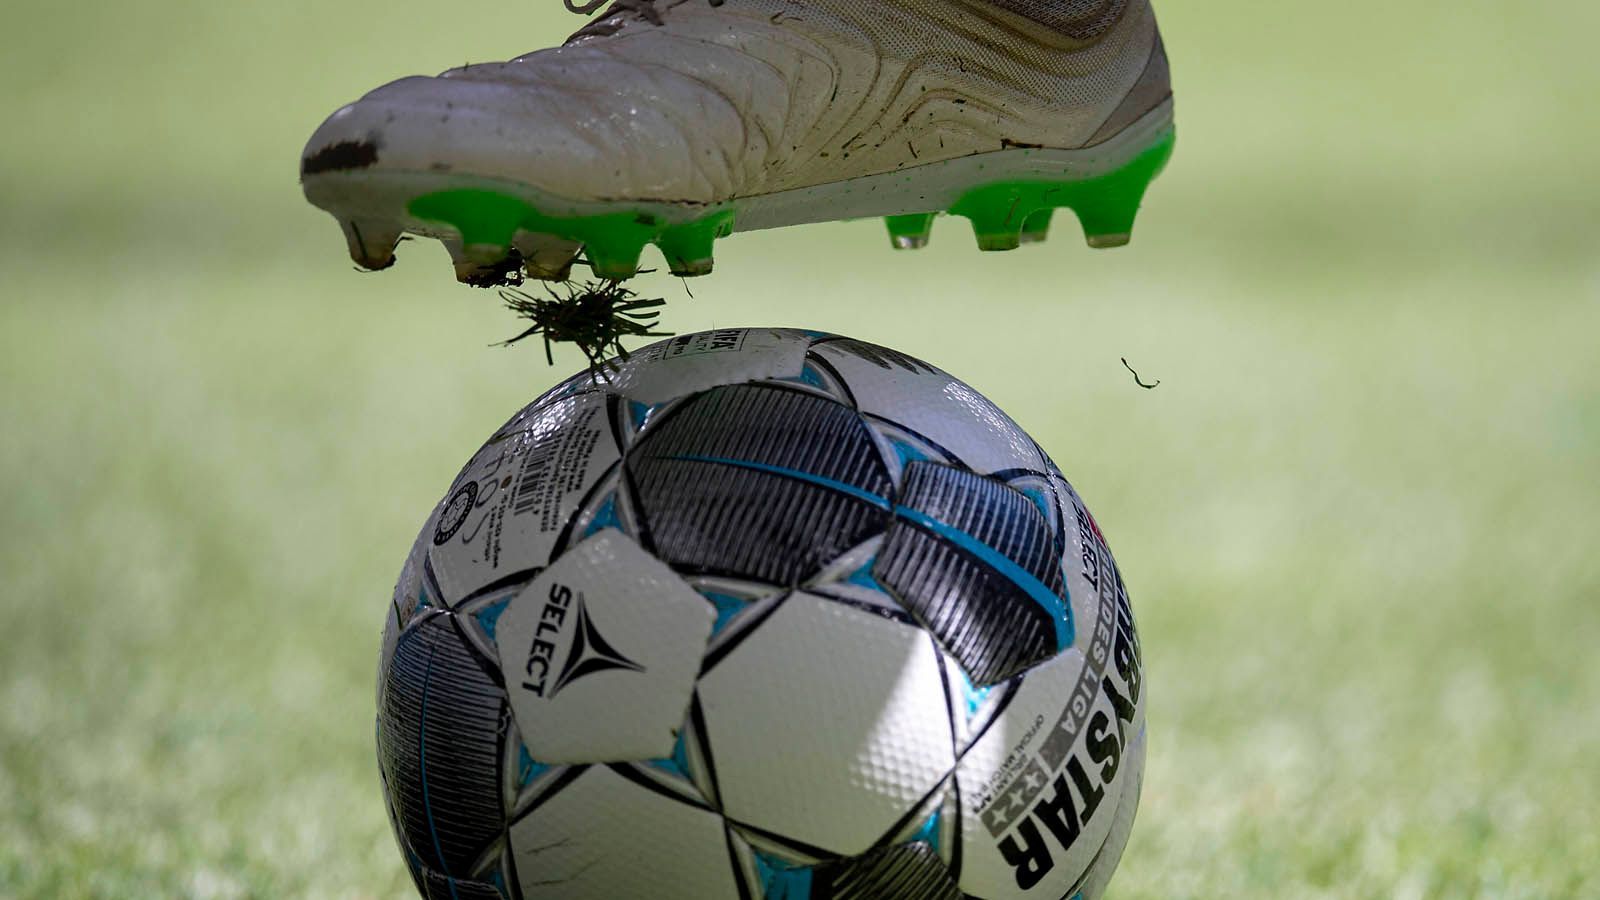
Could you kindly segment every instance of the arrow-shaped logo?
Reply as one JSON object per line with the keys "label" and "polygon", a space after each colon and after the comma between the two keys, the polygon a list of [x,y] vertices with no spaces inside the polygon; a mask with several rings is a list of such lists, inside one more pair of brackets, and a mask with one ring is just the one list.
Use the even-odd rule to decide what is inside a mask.
{"label": "arrow-shaped logo", "polygon": [[583,598],[580,593],[577,605],[577,627],[567,659],[550,694],[552,700],[567,686],[577,680],[602,671],[617,670],[644,672],[645,668],[629,659],[614,648],[599,632],[587,611]]}

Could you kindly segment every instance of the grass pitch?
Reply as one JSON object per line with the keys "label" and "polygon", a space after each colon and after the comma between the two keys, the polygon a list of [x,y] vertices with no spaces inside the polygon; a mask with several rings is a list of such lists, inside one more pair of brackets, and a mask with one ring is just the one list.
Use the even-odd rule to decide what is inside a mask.
{"label": "grass pitch", "polygon": [[[1152,689],[1150,770],[1139,820],[1113,898],[1593,897],[1600,894],[1600,363],[1600,184],[1592,172],[1595,9],[1591,4],[1456,4],[1442,13],[1370,1],[1280,12],[1232,1],[1161,7],[1179,87],[1179,155],[1151,194],[1132,249],[1090,254],[1064,226],[1044,248],[979,257],[958,221],[941,221],[928,252],[892,256],[879,222],[735,237],[690,300],[666,278],[639,286],[669,298],[668,328],[787,323],[850,333],[926,357],[990,394],[1050,449],[1104,524],[1134,593]],[[411,243],[392,273],[351,273],[335,225],[299,200],[293,174],[300,143],[325,112],[383,78],[528,50],[577,23],[539,6],[390,4],[49,4],[24,0],[0,58],[13,137],[0,146],[0,710],[0,896],[405,897],[410,890],[382,813],[371,741],[376,642],[389,587],[416,529],[459,465],[508,413],[584,361],[488,347],[519,329],[491,297],[452,285],[442,250]],[[1159,389],[1134,385],[1124,357]]]}

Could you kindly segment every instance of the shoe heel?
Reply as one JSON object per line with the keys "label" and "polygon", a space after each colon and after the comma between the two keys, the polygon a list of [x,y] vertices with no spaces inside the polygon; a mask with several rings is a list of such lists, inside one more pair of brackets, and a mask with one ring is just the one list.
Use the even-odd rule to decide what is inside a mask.
{"label": "shoe heel", "polygon": [[403,236],[400,228],[378,219],[351,219],[340,221],[351,259],[361,268],[370,271],[380,271],[391,267],[395,262],[395,249]]}

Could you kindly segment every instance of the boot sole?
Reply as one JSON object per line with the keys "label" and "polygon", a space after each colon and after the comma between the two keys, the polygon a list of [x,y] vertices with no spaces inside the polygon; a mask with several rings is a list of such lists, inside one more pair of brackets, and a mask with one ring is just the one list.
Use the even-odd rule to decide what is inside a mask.
{"label": "boot sole", "polygon": [[908,250],[928,246],[934,220],[943,213],[968,218],[981,251],[1002,251],[1047,240],[1055,209],[1072,209],[1081,223],[1089,247],[1106,248],[1128,244],[1145,191],[1169,161],[1176,140],[1170,100],[1111,139],[1093,147],[1073,150],[1032,147],[1013,148],[822,185],[704,205],[647,201],[573,201],[518,182],[453,173],[352,169],[304,176],[305,196],[341,222],[353,260],[364,268],[378,270],[394,264],[394,248],[405,233],[440,239],[450,250],[459,280],[484,287],[515,282],[523,276],[565,281],[580,250],[598,277],[622,281],[637,274],[645,246],[657,245],[673,274],[688,277],[712,272],[715,241],[732,233],[820,222],[884,217],[893,247]]}

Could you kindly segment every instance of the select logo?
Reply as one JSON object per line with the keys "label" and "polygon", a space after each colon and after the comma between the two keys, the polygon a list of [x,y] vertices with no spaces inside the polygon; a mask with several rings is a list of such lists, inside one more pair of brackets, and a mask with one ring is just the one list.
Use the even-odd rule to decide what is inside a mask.
{"label": "select logo", "polygon": [[[583,595],[564,585],[552,584],[537,623],[524,668],[525,677],[520,686],[539,697],[553,699],[565,688],[578,680],[603,671],[624,671],[645,672],[645,668],[616,649],[597,627],[585,603]],[[569,633],[570,641],[560,667],[555,667],[558,648]]]}
{"label": "select logo", "polygon": [[714,605],[618,529],[606,528],[564,551],[512,598],[495,622],[494,639],[516,729],[534,760],[545,765],[592,763],[597,760],[650,760],[670,756],[686,717],[716,614]]}

